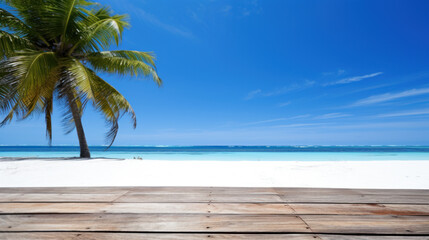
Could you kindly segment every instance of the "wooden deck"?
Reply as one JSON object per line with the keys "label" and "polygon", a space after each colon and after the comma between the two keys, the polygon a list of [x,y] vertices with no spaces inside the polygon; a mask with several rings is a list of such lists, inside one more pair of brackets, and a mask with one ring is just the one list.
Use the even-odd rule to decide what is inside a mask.
{"label": "wooden deck", "polygon": [[310,240],[318,239],[329,240],[373,239],[377,240],[398,239],[429,240],[429,190],[379,190],[357,189],[254,188],[169,187],[168,187],[100,187],[96,188],[0,188],[0,239],[32,239],[36,240],[79,239],[84,240],[119,239],[134,240],[159,239],[163,240],[240,239],[264,240],[275,239]]}

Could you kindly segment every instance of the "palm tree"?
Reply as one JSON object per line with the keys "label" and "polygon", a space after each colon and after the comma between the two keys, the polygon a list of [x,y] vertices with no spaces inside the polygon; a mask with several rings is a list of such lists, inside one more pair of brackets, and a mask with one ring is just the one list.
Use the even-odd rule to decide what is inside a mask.
{"label": "palm tree", "polygon": [[24,119],[34,114],[45,114],[46,132],[50,144],[52,140],[52,130],[51,117],[54,99],[65,105],[65,112],[63,121],[69,133],[75,128],[78,136],[80,147],[80,157],[89,158],[90,154],[81,120],[82,114],[88,102],[91,102],[96,110],[102,113],[111,127],[107,134],[107,139],[111,146],[118,132],[118,121],[121,116],[126,113],[130,114],[135,128],[136,124],[136,116],[128,101],[113,87],[97,75],[97,73],[115,73],[121,75],[137,76],[141,75],[150,77],[159,85],[163,84],[157,74],[153,54],[146,52],[118,50],[109,52],[110,45],[120,43],[124,28],[129,26],[126,15],[116,15],[107,7],[84,0],[0,0],[9,10],[0,9],[0,111],[7,115],[0,125],[8,123],[15,117]]}

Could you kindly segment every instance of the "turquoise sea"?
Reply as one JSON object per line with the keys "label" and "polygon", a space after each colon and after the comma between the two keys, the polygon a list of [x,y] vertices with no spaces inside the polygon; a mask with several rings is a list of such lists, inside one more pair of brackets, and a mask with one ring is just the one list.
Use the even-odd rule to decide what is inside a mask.
{"label": "turquoise sea", "polygon": [[[429,160],[429,146],[115,146],[108,149],[102,146],[91,146],[92,157],[101,158],[116,158],[127,159],[138,158],[154,160],[210,160],[233,161],[339,161],[364,161],[387,160]],[[22,157],[26,158],[39,157],[45,158],[64,157],[79,157],[79,148],[75,146],[0,146],[0,157]]]}

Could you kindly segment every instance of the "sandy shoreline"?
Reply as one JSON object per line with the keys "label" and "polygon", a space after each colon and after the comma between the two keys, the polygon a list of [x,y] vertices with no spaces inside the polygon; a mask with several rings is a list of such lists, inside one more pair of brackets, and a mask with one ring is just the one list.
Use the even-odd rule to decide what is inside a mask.
{"label": "sandy shoreline", "polygon": [[379,188],[402,189],[429,189],[429,161],[308,161],[304,162],[292,161],[199,161],[133,160],[95,159],[87,160],[33,159],[29,160],[11,161],[3,157],[0,161],[0,187],[36,187],[71,186],[224,186],[247,187],[313,187],[336,188]]}

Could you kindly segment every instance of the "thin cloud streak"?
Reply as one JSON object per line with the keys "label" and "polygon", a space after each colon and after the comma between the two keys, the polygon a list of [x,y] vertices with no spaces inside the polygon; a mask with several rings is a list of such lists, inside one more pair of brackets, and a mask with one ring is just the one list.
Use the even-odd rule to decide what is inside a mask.
{"label": "thin cloud streak", "polygon": [[406,129],[413,128],[427,128],[429,127],[429,123],[425,121],[425,122],[408,121],[406,122],[388,122],[366,123],[357,123],[340,125],[340,124],[331,125],[327,125],[323,128],[335,129],[339,130],[344,129],[376,129],[397,128],[402,128]]}
{"label": "thin cloud streak", "polygon": [[286,102],[280,103],[279,102],[278,107],[283,107],[287,106],[291,104],[291,101]]}
{"label": "thin cloud streak", "polygon": [[259,89],[251,91],[250,91],[244,99],[244,100],[248,100],[252,99],[257,96],[257,95],[261,93],[261,90]]}
{"label": "thin cloud streak", "polygon": [[347,84],[349,83],[361,81],[361,80],[378,76],[384,73],[382,72],[375,72],[377,73],[367,74],[367,75],[351,77],[342,79],[338,81],[326,84],[325,86],[335,85],[342,84]]}
{"label": "thin cloud streak", "polygon": [[251,125],[255,125],[267,123],[290,120],[299,119],[310,117],[312,115],[306,114],[302,115],[299,115],[285,118],[281,118],[271,119],[259,121],[247,123],[243,124],[243,125],[247,126]]}
{"label": "thin cloud streak", "polygon": [[313,119],[329,119],[340,118],[352,116],[351,114],[335,113],[327,113],[329,114],[325,114],[318,116],[317,116]]}
{"label": "thin cloud streak", "polygon": [[256,97],[268,97],[282,95],[292,91],[295,91],[305,89],[311,87],[316,83],[315,81],[305,80],[303,84],[296,84],[296,83],[289,86],[287,86],[270,91],[263,91],[260,89],[254,90],[248,93],[244,100],[248,100],[252,99]]}
{"label": "thin cloud streak", "polygon": [[280,125],[270,126],[273,128],[295,128],[310,127],[324,125],[328,124],[326,123],[299,123],[295,124],[290,124]]}
{"label": "thin cloud streak", "polygon": [[404,112],[400,112],[384,114],[380,114],[375,117],[378,117],[382,118],[391,117],[397,117],[408,116],[425,115],[429,114],[429,109],[420,109],[418,110],[408,111]]}
{"label": "thin cloud streak", "polygon": [[153,25],[173,34],[181,36],[187,38],[194,38],[193,34],[190,32],[177,27],[170,24],[165,23],[160,20],[155,16],[147,12],[140,8],[132,7],[130,10],[135,12],[138,18],[139,18]]}
{"label": "thin cloud streak", "polygon": [[419,89],[413,89],[397,93],[386,93],[384,94],[371,96],[360,100],[351,105],[352,107],[355,106],[361,106],[374,104],[381,103],[398,99],[408,97],[421,95],[429,93],[429,88],[423,88]]}
{"label": "thin cloud streak", "polygon": [[330,76],[334,75],[338,76],[343,75],[346,71],[343,69],[338,69],[337,71],[333,72],[323,72],[322,75],[326,76]]}

